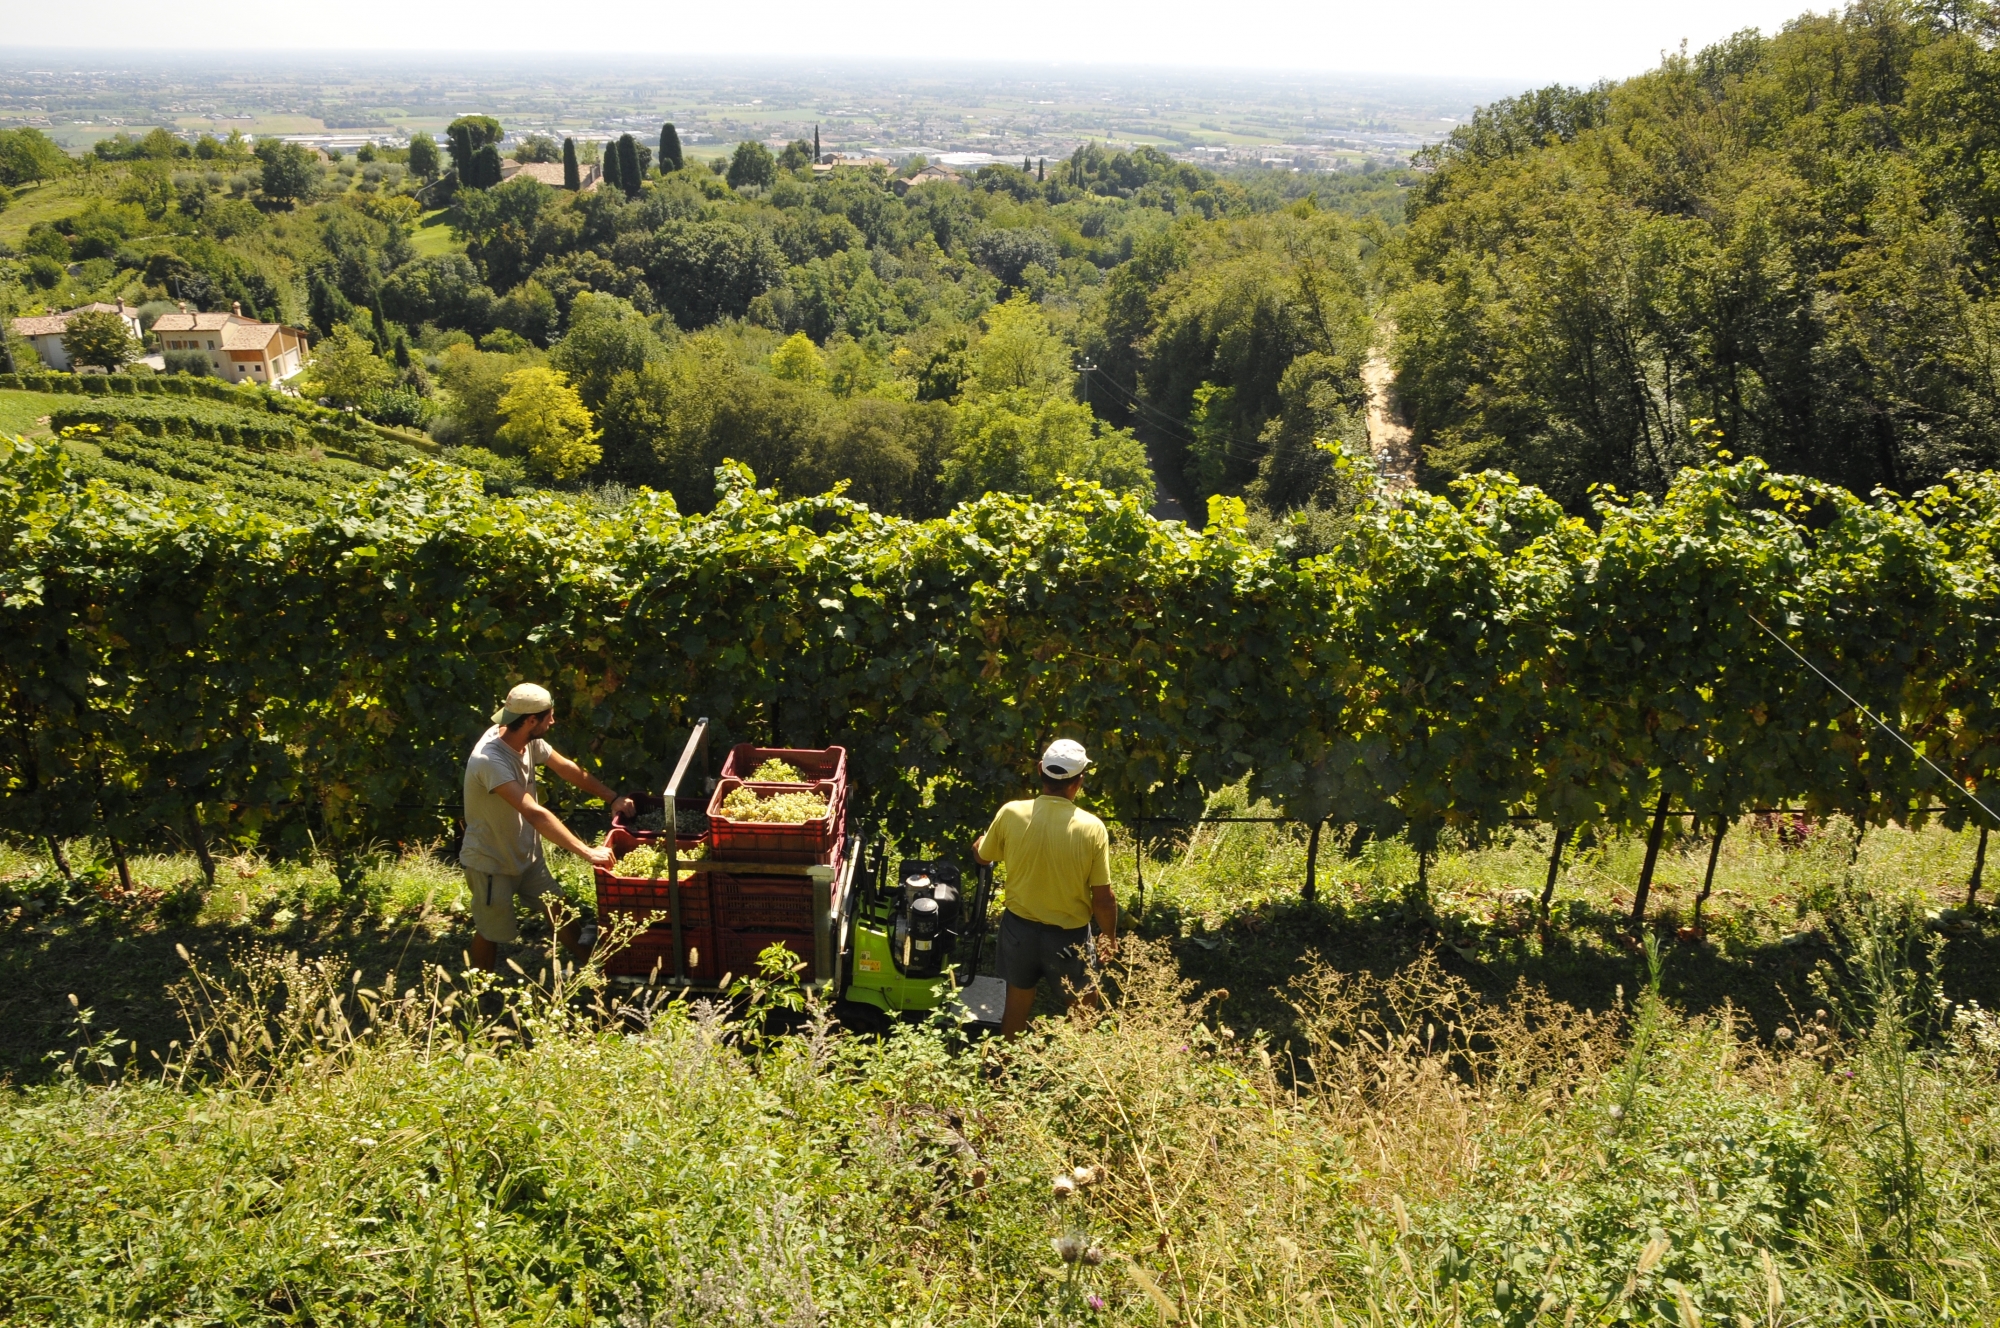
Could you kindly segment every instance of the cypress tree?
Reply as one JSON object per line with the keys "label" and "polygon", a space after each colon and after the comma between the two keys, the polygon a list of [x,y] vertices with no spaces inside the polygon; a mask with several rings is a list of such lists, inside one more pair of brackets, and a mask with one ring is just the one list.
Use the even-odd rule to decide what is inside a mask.
{"label": "cypress tree", "polygon": [[604,144],[601,167],[603,183],[608,186],[623,188],[619,172],[619,158],[618,145],[614,142]]}
{"label": "cypress tree", "polygon": [[1024,175],[1029,174],[1031,167],[1030,159],[1024,155],[1021,170]]}
{"label": "cypress tree", "polygon": [[660,137],[660,164],[663,174],[678,171],[684,166],[681,145],[674,125],[670,122],[663,125]]}
{"label": "cypress tree", "polygon": [[813,163],[818,164],[822,159],[822,152],[819,127],[816,123],[814,130],[813,149]]}
{"label": "cypress tree", "polygon": [[1046,157],[1038,159],[1036,176],[1038,184],[1045,181]]}
{"label": "cypress tree", "polygon": [[617,144],[617,153],[619,165],[619,184],[629,199],[637,196],[643,183],[643,177],[639,164],[635,139],[628,133],[621,136]]}
{"label": "cypress tree", "polygon": [[566,137],[564,141],[563,157],[564,177],[564,188],[572,192],[581,191],[580,167],[573,137]]}

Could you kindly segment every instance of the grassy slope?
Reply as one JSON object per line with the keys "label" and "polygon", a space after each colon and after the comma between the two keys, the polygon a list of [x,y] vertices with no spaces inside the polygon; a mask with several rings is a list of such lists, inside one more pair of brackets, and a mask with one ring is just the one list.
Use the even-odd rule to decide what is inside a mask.
{"label": "grassy slope", "polygon": [[47,436],[48,430],[42,421],[61,406],[75,402],[77,398],[59,394],[9,390],[0,390],[0,435]]}
{"label": "grassy slope", "polygon": [[[1772,1054],[1718,1024],[1658,1007],[1642,1050],[1627,1040],[1644,973],[1595,923],[1626,885],[1634,846],[1615,843],[1570,873],[1561,943],[1546,949],[1509,921],[1510,893],[1540,868],[1533,842],[1446,856],[1437,868],[1443,936],[1400,916],[1407,855],[1396,844],[1326,864],[1327,907],[1297,908],[1299,846],[1262,827],[1232,827],[1149,857],[1145,931],[1167,941],[1122,975],[1116,1022],[1048,1025],[990,1077],[948,1037],[916,1030],[880,1042],[815,1032],[764,1042],[756,1022],[725,1029],[705,1010],[627,1011],[612,1036],[519,988],[513,1016],[485,1024],[497,1005],[425,983],[417,960],[453,960],[464,933],[453,873],[420,858],[379,862],[344,891],[327,866],[228,861],[204,899],[184,858],[135,862],[139,898],[109,889],[64,906],[26,854],[0,860],[0,877],[42,911],[3,914],[0,1024],[19,1053],[79,1045],[56,1030],[91,1010],[84,1041],[115,1025],[160,1052],[184,945],[212,983],[195,1005],[206,1027],[263,1025],[275,1049],[209,1061],[241,1094],[190,1093],[158,1080],[84,1090],[104,1069],[71,1054],[76,1080],[0,1098],[0,1289],[0,1318],[134,1320],[168,1312],[216,1323],[527,1319],[566,1323],[880,1323],[886,1306],[906,1324],[1158,1323],[1155,1290],[1192,1323],[1245,1324],[1576,1322],[1846,1324],[1891,1297],[1899,1323],[1991,1322],[2000,1304],[1981,1273],[2000,1252],[1989,1151],[2000,1144],[1997,1030],[1910,1059],[1856,1026],[1806,1022]],[[1847,862],[1840,836],[1794,846],[1743,832],[1728,853],[1720,947],[1671,946],[1665,986],[1673,1005],[1716,1010],[1735,992],[1788,984],[1779,935],[1822,926]],[[1935,831],[1871,833],[1856,874],[1880,892],[1955,893],[1966,841]],[[1288,1059],[1248,1032],[1277,974],[1306,978]],[[1882,1204],[1904,1177],[1892,1141],[1904,1123],[1916,1138],[1926,1205],[1913,1229]],[[367,1044],[346,1047],[314,1013],[404,994]],[[1967,982],[1990,982],[1993,931],[1984,924],[1947,939],[1947,962]],[[1605,1016],[1508,995],[1515,972],[1568,984]],[[1051,1192],[1050,1172],[1098,1162],[1106,1174],[1070,1200]],[[1190,975],[1230,987],[1219,1018],[1175,988]],[[1071,1233],[1106,1258],[1064,1267],[1050,1243]],[[1680,896],[1702,855],[1689,843],[1666,866]],[[1137,904],[1129,844],[1121,846],[1120,898]],[[1311,1056],[1311,1083],[1295,1094],[1281,1072]],[[242,951],[259,939],[298,956]]]}
{"label": "grassy slope", "polygon": [[449,225],[450,209],[439,209],[423,215],[412,238],[412,247],[419,256],[429,257],[464,251],[464,245],[454,237]]}
{"label": "grassy slope", "polygon": [[9,206],[0,211],[0,243],[17,246],[35,223],[55,220],[78,210],[96,192],[91,177],[74,175],[61,180],[16,188]]}

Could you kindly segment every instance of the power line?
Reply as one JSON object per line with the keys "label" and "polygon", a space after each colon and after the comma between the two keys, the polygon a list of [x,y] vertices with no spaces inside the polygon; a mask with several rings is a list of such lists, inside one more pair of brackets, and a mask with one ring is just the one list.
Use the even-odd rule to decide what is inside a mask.
{"label": "power line", "polygon": [[1960,783],[1912,745],[1896,730],[1848,692],[1754,614],[1747,614],[1751,620],[1858,710],[1904,747],[1907,751],[1934,771],[1951,787],[1984,812],[1995,825],[2000,825],[2000,817]]}

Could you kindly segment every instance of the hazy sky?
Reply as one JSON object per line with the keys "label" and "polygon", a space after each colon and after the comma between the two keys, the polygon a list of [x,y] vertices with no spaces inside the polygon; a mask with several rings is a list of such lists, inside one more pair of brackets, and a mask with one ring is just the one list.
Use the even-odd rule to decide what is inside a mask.
{"label": "hazy sky", "polygon": [[1087,0],[1014,0],[1006,5],[928,0],[767,0],[746,4],[603,0],[573,7],[531,0],[339,0],[335,3],[189,7],[152,0],[98,0],[82,9],[40,0],[0,0],[0,50],[19,56],[23,47],[98,45],[131,51],[173,49],[580,51],[632,54],[937,57],[1190,66],[1211,65],[1577,82],[1636,73],[1685,40],[1693,49],[1747,26],[1772,31],[1807,7],[1798,0],[1682,0],[1675,4],[1606,0]]}

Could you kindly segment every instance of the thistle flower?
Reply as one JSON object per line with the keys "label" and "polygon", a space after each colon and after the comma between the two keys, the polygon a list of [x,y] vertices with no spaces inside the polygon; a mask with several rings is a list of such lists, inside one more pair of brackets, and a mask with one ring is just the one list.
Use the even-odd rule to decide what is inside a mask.
{"label": "thistle flower", "polygon": [[1078,1236],[1071,1234],[1053,1239],[1051,1243],[1056,1254],[1064,1264],[1075,1264],[1084,1252],[1083,1242]]}
{"label": "thistle flower", "polygon": [[1622,1105],[1614,1104],[1609,1107],[1608,1112],[1611,1119],[1616,1120],[1622,1120],[1625,1114]]}
{"label": "thistle flower", "polygon": [[1070,1174],[1058,1173],[1053,1178],[1051,1184],[1054,1197],[1058,1199],[1065,1199],[1070,1197],[1076,1192],[1077,1184]]}
{"label": "thistle flower", "polygon": [[1097,1266],[1102,1264],[1107,1256],[1104,1250],[1099,1246],[1092,1244],[1083,1251],[1082,1259],[1085,1264],[1092,1266]]}
{"label": "thistle flower", "polygon": [[1086,1303],[1090,1309],[1096,1312],[1102,1312],[1106,1307],[1106,1303],[1101,1296],[1093,1293],[1086,1298]]}

